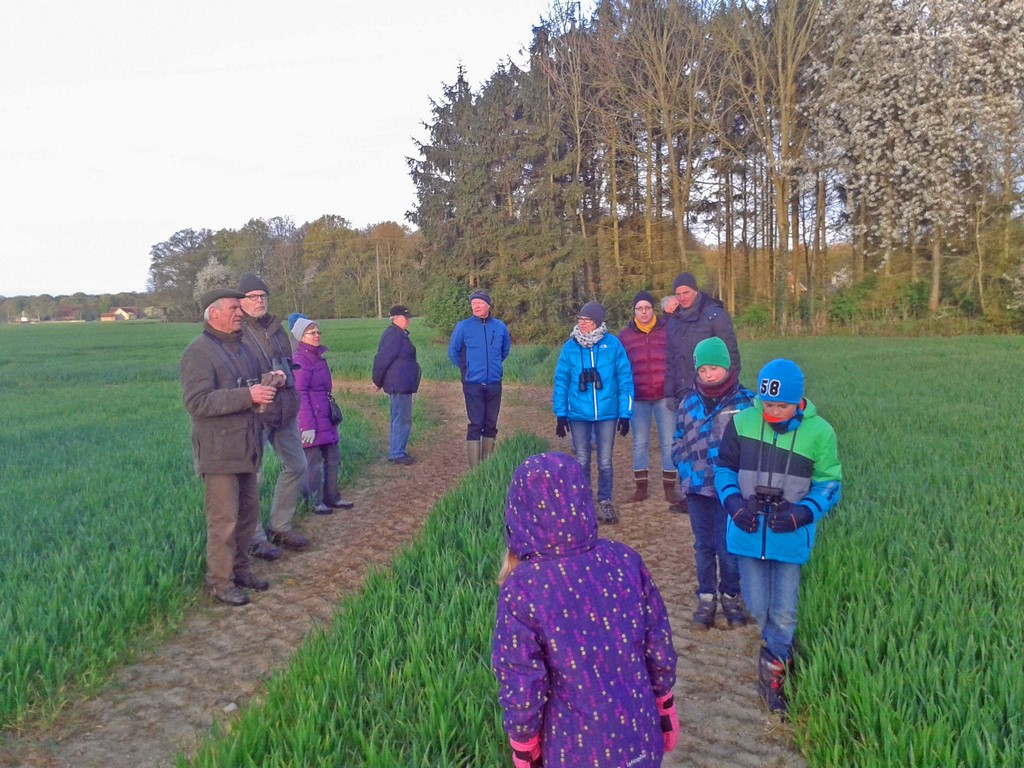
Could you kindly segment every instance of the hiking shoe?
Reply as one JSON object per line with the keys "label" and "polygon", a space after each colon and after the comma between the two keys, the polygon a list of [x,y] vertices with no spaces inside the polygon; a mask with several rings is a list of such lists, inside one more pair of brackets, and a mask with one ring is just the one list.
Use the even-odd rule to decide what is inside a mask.
{"label": "hiking shoe", "polygon": [[322,503],[317,504],[313,511],[318,515],[330,515],[334,514],[336,510],[332,507]]}
{"label": "hiking shoe", "polygon": [[340,497],[338,499],[330,504],[330,506],[336,509],[350,509],[354,507],[354,502]]}
{"label": "hiking shoe", "polygon": [[249,556],[269,561],[277,560],[282,554],[282,550],[274,545],[268,540],[263,540],[251,546],[249,550]]}
{"label": "hiking shoe", "polygon": [[249,596],[244,593],[236,585],[230,585],[220,589],[211,590],[210,593],[213,598],[223,603],[233,606],[242,606],[251,602]]}
{"label": "hiking shoe", "polygon": [[269,540],[274,543],[289,549],[298,550],[303,549],[308,546],[310,542],[309,538],[291,531],[280,531],[268,530],[267,535]]}
{"label": "hiking shoe", "polygon": [[727,622],[729,628],[739,627],[744,626],[747,622],[747,617],[741,605],[739,596],[730,596],[723,593],[720,598],[723,614]]}
{"label": "hiking shoe", "polygon": [[270,585],[268,581],[259,577],[250,570],[234,576],[234,582],[237,587],[252,589],[258,591],[266,591]]}
{"label": "hiking shoe", "polygon": [[389,462],[395,464],[410,465],[416,462],[415,458],[407,454],[397,457],[393,458],[389,458]]}
{"label": "hiking shoe", "polygon": [[610,500],[604,500],[598,502],[598,515],[599,521],[608,524],[615,524],[619,522],[619,519],[616,514]]}
{"label": "hiking shoe", "polygon": [[701,593],[699,596],[698,606],[692,618],[694,629],[705,631],[713,627],[715,623],[716,605],[715,595]]}

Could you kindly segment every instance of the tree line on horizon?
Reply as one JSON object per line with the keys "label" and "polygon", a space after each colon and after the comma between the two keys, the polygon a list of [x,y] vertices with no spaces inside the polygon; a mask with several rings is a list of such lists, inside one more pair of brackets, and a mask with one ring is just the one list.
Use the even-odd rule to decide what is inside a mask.
{"label": "tree line on horizon", "polygon": [[443,328],[464,314],[467,292],[487,288],[520,339],[555,338],[582,302],[599,298],[622,321],[638,288],[668,294],[674,274],[688,270],[742,322],[786,332],[871,319],[885,323],[953,314],[999,328],[1019,321],[1024,304],[1024,35],[1024,3],[1018,0],[602,0],[584,17],[578,3],[558,0],[534,29],[525,67],[504,60],[476,93],[461,66],[432,103],[425,136],[407,162],[418,197],[405,225],[391,221],[356,230],[342,216],[328,215],[298,226],[288,218],[253,219],[237,230],[184,229],[152,247],[148,298],[172,320],[196,319],[196,298],[206,288],[254,270],[273,288],[275,308],[289,307],[318,317],[379,316],[393,303],[407,303]]}

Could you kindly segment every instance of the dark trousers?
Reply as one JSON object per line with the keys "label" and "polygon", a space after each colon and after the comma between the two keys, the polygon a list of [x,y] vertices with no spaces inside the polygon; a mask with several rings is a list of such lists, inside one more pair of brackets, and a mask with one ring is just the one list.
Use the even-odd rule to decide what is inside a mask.
{"label": "dark trousers", "polygon": [[468,421],[467,436],[467,441],[477,441],[482,437],[493,438],[497,436],[497,422],[501,405],[502,387],[501,382],[490,384],[475,384],[464,382],[463,387]]}

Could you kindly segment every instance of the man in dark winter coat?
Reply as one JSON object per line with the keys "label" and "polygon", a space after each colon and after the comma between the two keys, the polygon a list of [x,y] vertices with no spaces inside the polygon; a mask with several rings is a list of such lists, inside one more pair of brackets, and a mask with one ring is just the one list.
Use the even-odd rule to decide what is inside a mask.
{"label": "man in dark winter coat", "polygon": [[418,389],[420,378],[420,367],[416,360],[416,350],[409,336],[408,328],[410,311],[404,305],[394,305],[389,310],[391,323],[381,336],[378,349],[373,362],[372,377],[375,391],[384,390],[390,397],[390,443],[389,462],[408,466],[416,460],[406,452],[412,424],[412,396]]}
{"label": "man in dark winter coat", "polygon": [[685,272],[678,275],[673,282],[673,291],[680,307],[668,317],[667,330],[667,352],[665,384],[665,396],[669,399],[673,411],[688,391],[694,388],[694,371],[693,356],[696,344],[715,335],[724,341],[729,351],[731,364],[730,369],[740,373],[740,359],[737,341],[730,316],[719,301],[698,290],[696,280],[691,273]]}
{"label": "man in dark winter coat", "polygon": [[230,605],[244,605],[251,600],[239,587],[265,591],[270,585],[251,571],[248,550],[259,516],[259,493],[257,476],[262,460],[262,425],[256,409],[272,404],[278,391],[275,387],[258,384],[262,369],[257,359],[241,342],[242,312],[239,301],[242,293],[226,289],[209,291],[201,299],[205,323],[203,331],[185,350],[179,366],[184,405],[190,417],[195,472],[202,477],[205,485],[204,505],[207,523],[207,562],[206,587],[214,598]]}
{"label": "man in dark winter coat", "polygon": [[261,414],[264,441],[272,446],[281,463],[281,469],[275,488],[267,532],[258,524],[252,544],[253,555],[273,560],[281,553],[274,544],[297,550],[307,547],[310,540],[292,530],[294,516],[306,470],[306,460],[300,439],[297,421],[299,402],[292,373],[291,341],[280,320],[268,313],[269,289],[265,282],[252,272],[241,275],[238,288],[243,297],[240,302],[243,311],[242,342],[260,362],[261,370],[283,370],[286,374],[286,386],[279,391],[277,397]]}
{"label": "man in dark winter coat", "polygon": [[494,447],[502,394],[503,363],[510,351],[511,341],[506,325],[492,315],[490,295],[483,291],[476,291],[470,295],[471,316],[459,322],[455,327],[451,336],[448,351],[449,360],[460,369],[468,421],[467,434],[467,456],[469,467],[474,466],[489,456]]}

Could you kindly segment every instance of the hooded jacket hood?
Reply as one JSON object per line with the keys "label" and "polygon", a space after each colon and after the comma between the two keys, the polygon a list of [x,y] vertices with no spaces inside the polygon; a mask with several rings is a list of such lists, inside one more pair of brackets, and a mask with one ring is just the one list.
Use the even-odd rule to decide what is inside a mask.
{"label": "hooded jacket hood", "polygon": [[598,539],[597,522],[589,483],[578,461],[565,453],[549,452],[528,457],[515,471],[508,491],[505,509],[506,539],[509,550],[521,560],[537,557],[558,557],[577,551],[584,551],[593,547]]}

